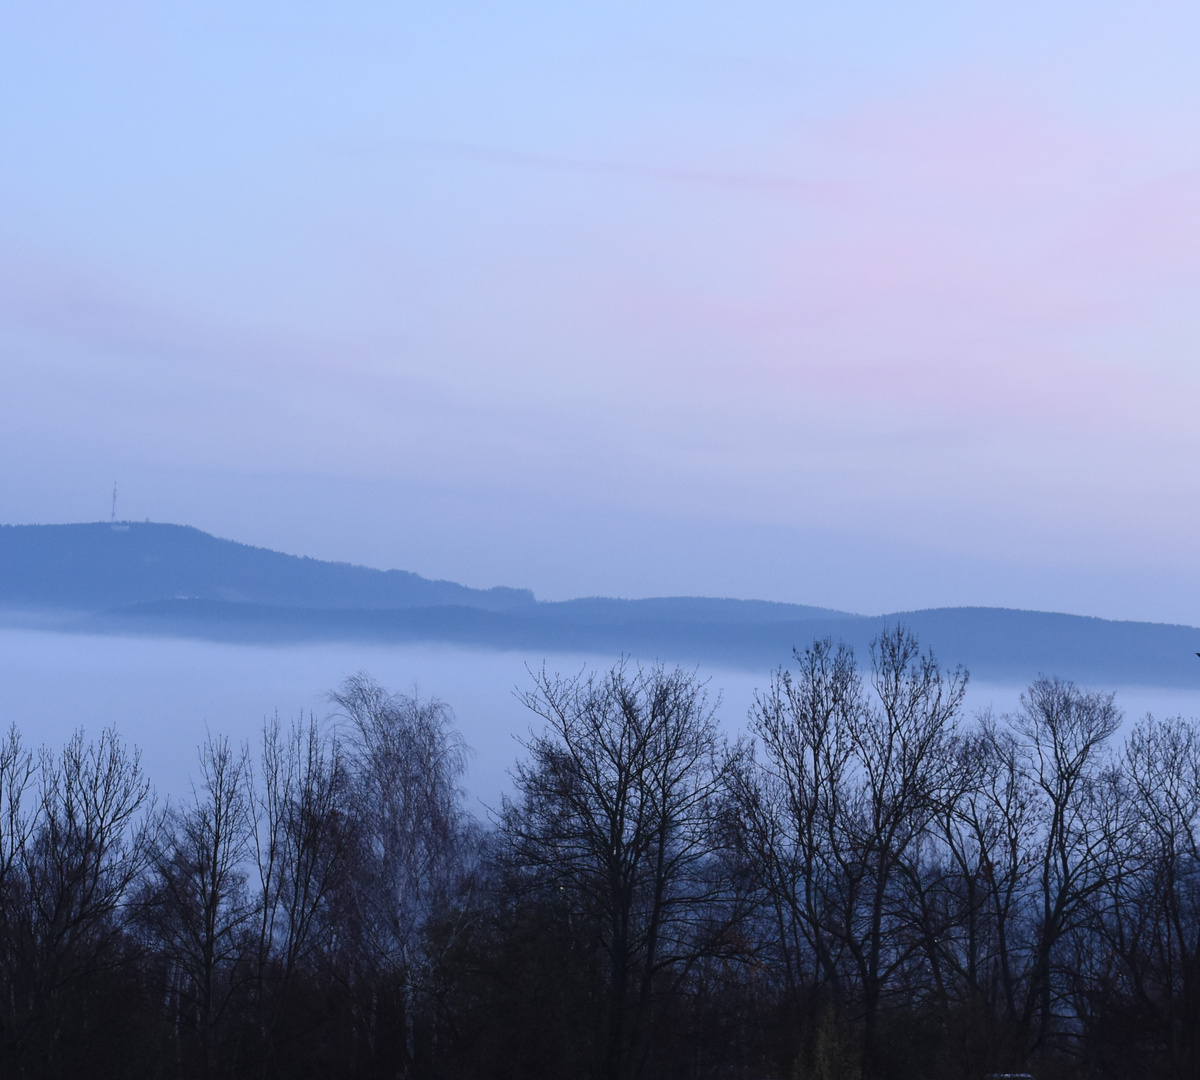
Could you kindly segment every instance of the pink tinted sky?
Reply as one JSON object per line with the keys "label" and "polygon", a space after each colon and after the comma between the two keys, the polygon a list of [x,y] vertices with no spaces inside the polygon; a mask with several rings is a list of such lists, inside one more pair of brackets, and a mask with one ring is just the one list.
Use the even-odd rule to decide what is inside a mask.
{"label": "pink tinted sky", "polygon": [[530,585],[541,595],[686,593],[769,597],[870,611],[952,604],[996,604],[1200,623],[1200,87],[1197,13],[1171,5],[734,4],[373,4],[126,3],[0,5],[0,363],[0,521],[58,521],[102,518],[116,478],[122,516],[182,521],[253,543],[486,584]]}

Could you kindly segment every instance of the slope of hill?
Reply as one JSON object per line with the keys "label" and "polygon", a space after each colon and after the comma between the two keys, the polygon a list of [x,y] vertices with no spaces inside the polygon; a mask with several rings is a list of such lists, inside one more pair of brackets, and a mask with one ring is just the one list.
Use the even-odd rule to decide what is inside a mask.
{"label": "slope of hill", "polygon": [[502,588],[479,590],[446,581],[433,581],[403,570],[381,570],[290,555],[217,538],[192,527],[146,523],[0,526],[0,606],[88,611],[178,597],[296,607],[379,609],[452,604],[494,610],[512,609],[535,603],[530,590]]}
{"label": "slope of hill", "polygon": [[865,658],[872,640],[887,626],[903,621],[947,663],[965,665],[977,679],[1022,682],[1043,673],[1106,685],[1129,684],[1200,687],[1200,630],[1187,626],[1115,621],[1061,614],[988,608],[933,609],[867,617],[821,608],[771,602],[682,597],[635,600],[587,598],[561,602],[537,602],[527,589],[477,590],[400,571],[382,571],[291,556],[218,539],[188,527],[142,524],[116,530],[106,525],[0,527],[0,602],[9,608],[9,621],[54,617],[55,628],[83,632],[183,636],[250,643],[340,640],[383,642],[431,641],[532,653],[575,652],[767,669],[786,663],[792,651],[822,637],[844,640]]}

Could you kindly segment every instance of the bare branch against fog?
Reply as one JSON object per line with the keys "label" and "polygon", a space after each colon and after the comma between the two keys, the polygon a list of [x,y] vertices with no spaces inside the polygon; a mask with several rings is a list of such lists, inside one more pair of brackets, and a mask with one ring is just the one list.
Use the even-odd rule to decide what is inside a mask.
{"label": "bare branch against fog", "polygon": [[137,756],[110,731],[31,754],[13,729],[0,744],[0,1079],[106,1072],[190,1080],[195,1077],[593,1077],[600,1080],[789,1075],[814,1080],[885,1080],[893,1076],[968,1077],[1027,1070],[1069,1078],[1192,1077],[1200,1066],[1200,732],[1195,721],[1143,719],[1117,748],[1120,714],[1113,697],[1047,677],[1032,683],[1012,716],[962,715],[965,672],[945,669],[901,627],[877,640],[866,671],[846,646],[815,640],[756,697],[749,723],[757,744],[726,744],[705,682],[693,671],[627,662],[565,678],[537,671],[523,699],[542,726],[524,742],[512,791],[489,830],[463,810],[466,750],[444,703],[391,693],[362,674],[339,687],[330,721],[268,719],[257,753],[214,735],[200,748],[193,790],[165,815],[157,809]]}

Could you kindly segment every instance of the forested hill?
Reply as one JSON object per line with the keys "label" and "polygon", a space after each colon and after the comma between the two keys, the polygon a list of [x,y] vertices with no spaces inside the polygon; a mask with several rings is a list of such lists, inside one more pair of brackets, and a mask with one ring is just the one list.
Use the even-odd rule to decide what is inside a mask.
{"label": "forested hill", "polygon": [[45,607],[87,612],[175,598],[295,607],[389,609],[450,604],[492,610],[506,610],[531,605],[535,600],[530,590],[503,588],[476,590],[452,582],[430,580],[402,570],[381,570],[290,555],[214,537],[193,527],[151,523],[90,523],[86,524],[0,526],[0,604],[10,607]]}
{"label": "forested hill", "polygon": [[1113,621],[1062,614],[990,608],[939,609],[866,616],[815,607],[769,602],[686,597],[633,600],[594,598],[538,603],[529,590],[502,588],[480,590],[396,570],[383,571],[292,556],[216,538],[192,528],[165,524],[85,525],[0,527],[0,602],[10,623],[34,618],[63,630],[181,636],[250,643],[341,640],[389,643],[428,641],[537,654],[572,652],[767,670],[787,662],[793,649],[822,636],[845,641],[864,657],[873,639],[888,625],[904,622],[948,664],[964,664],[978,680],[1025,681],[1043,673],[1104,685],[1131,684],[1200,688],[1200,630],[1186,626]]}

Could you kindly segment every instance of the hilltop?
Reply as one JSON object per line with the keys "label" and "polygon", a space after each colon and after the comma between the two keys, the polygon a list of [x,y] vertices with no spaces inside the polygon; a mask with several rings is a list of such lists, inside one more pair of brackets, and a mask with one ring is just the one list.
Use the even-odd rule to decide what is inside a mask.
{"label": "hilltop", "polygon": [[403,570],[381,570],[290,555],[212,536],[196,528],[171,524],[123,522],[58,525],[0,525],[0,605],[42,607],[88,612],[167,599],[182,599],[297,607],[391,609],[452,604],[488,610],[506,610],[533,605],[533,593],[525,589],[474,589],[447,581],[431,580]]}

